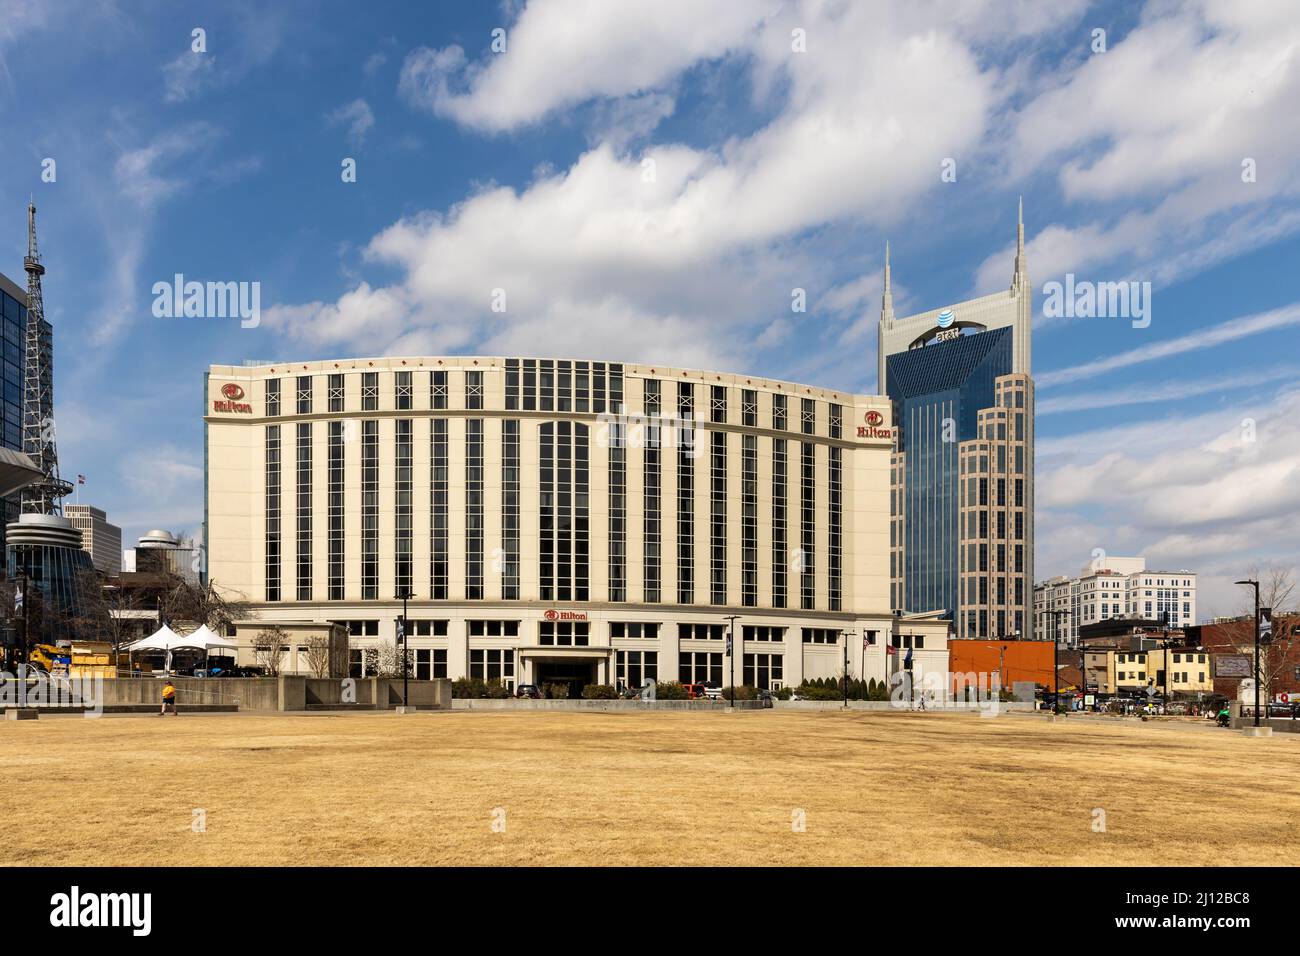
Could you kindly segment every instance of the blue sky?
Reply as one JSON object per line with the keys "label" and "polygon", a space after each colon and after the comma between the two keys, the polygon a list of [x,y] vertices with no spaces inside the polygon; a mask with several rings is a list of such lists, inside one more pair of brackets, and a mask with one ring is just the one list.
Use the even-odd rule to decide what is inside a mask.
{"label": "blue sky", "polygon": [[[1017,197],[1024,195],[1029,269],[1035,288],[1063,279],[1151,282],[1153,320],[1035,318],[1034,373],[1039,382],[1037,577],[1078,570],[1097,548],[1203,574],[1202,614],[1237,612],[1241,598],[1230,582],[1256,563],[1296,565],[1300,523],[1300,16],[1287,1],[1122,4],[988,0],[880,3],[408,3],[280,2],[270,14],[255,3],[0,1],[0,109],[6,141],[0,175],[0,271],[21,282],[26,199],[36,196],[50,317],[56,329],[58,439],[63,474],[89,476],[81,500],[106,508],[129,542],[147,528],[197,529],[202,513],[202,372],[211,363],[388,354],[562,354],[733,369],[872,393],[883,244],[892,242],[896,311],[905,315],[1007,286],[1011,279]],[[179,272],[191,279],[261,283],[262,321],[154,318],[151,287]],[[807,312],[790,311],[793,288],[807,290]],[[507,291],[506,313],[489,308],[495,288]],[[356,160],[357,182],[342,182],[343,159]],[[193,29],[206,31],[206,52],[192,51]],[[46,158],[56,160],[56,181],[41,180]],[[490,49],[496,28],[505,31],[505,52]]]}

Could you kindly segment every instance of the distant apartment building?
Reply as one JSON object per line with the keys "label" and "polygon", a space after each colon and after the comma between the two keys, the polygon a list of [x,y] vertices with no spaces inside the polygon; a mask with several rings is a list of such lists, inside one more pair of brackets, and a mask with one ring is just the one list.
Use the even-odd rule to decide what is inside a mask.
{"label": "distant apartment building", "polygon": [[1101,693],[1126,693],[1147,692],[1169,698],[1213,693],[1214,681],[1211,657],[1203,648],[1183,648],[1173,647],[1143,650],[1107,651],[1106,679]]}
{"label": "distant apartment building", "polygon": [[[1077,646],[1080,627],[1109,619],[1141,619],[1155,621],[1170,629],[1190,628],[1196,621],[1196,573],[1189,571],[1152,571],[1145,569],[1145,558],[1106,556],[1087,564],[1077,577],[1057,576],[1034,586],[1034,616],[1036,633],[1051,640],[1054,627],[1062,645]],[[1053,621],[1052,610],[1069,612]]]}
{"label": "distant apartment building", "polygon": [[89,505],[64,505],[64,514],[82,534],[82,547],[91,557],[94,567],[103,574],[116,577],[122,571],[122,542],[121,529],[107,521],[106,513],[102,510]]}

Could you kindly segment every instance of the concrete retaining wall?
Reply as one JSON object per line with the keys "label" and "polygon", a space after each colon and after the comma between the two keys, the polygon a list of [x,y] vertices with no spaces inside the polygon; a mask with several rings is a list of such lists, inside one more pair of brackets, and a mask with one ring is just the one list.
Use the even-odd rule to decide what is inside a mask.
{"label": "concrete retaining wall", "polygon": [[[789,701],[775,700],[774,708],[792,710],[844,710],[844,701]],[[929,703],[926,711],[937,711],[956,712],[965,711],[976,712],[989,709],[993,706],[993,702],[980,703],[963,701],[955,701],[942,705]],[[906,706],[900,706],[890,701],[858,701],[850,700],[847,708],[851,710],[886,711],[907,711]],[[996,704],[999,710],[1033,710],[1035,705],[1028,703],[1003,701]]]}
{"label": "concrete retaining wall", "polygon": [[[673,711],[721,711],[730,709],[726,701],[659,700],[654,702],[635,700],[592,700],[584,699],[562,700],[506,699],[457,699],[452,700],[452,710],[495,711],[619,711],[626,712],[642,710]],[[736,701],[735,710],[762,710],[763,706],[761,701]]]}
{"label": "concrete retaining wall", "polygon": [[[237,706],[240,711],[295,712],[308,710],[308,704],[344,707],[344,680],[285,675],[277,677],[204,679],[181,677],[172,678],[181,710],[194,705],[216,705]],[[107,708],[135,705],[160,706],[163,681],[157,677],[105,679],[102,683],[103,706]],[[351,681],[357,706],[390,709],[402,703],[403,685],[401,679],[364,678]],[[449,709],[451,700],[451,681],[443,680],[409,681],[410,704],[423,709]]]}

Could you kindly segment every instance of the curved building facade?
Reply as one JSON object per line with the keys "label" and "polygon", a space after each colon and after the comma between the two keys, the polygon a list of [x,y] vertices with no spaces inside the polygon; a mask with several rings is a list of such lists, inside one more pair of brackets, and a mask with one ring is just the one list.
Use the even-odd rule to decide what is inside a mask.
{"label": "curved building facade", "polygon": [[10,578],[26,577],[39,592],[39,606],[28,643],[53,643],[74,637],[86,614],[83,597],[84,576],[94,571],[90,555],[82,549],[82,536],[69,519],[60,516],[26,513],[6,526],[7,573]]}
{"label": "curved building facade", "polygon": [[502,357],[410,357],[209,368],[205,385],[207,574],[216,585],[254,602],[259,626],[333,620],[348,623],[356,674],[372,660],[366,651],[394,641],[405,592],[416,676],[500,678],[510,684],[560,681],[638,685],[646,678],[731,684],[726,636],[735,616],[735,683],[769,687],[840,674],[883,678],[891,616],[889,597],[890,458],[893,439],[889,400],[750,376],[639,364]]}

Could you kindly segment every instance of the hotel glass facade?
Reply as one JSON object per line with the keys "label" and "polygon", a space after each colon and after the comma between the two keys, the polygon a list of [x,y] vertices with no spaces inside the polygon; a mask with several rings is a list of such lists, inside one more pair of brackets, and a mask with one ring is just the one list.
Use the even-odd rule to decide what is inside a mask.
{"label": "hotel glass facade", "polygon": [[766,687],[841,674],[846,643],[851,676],[885,676],[884,634],[890,626],[889,555],[890,407],[886,399],[739,375],[620,363],[522,358],[431,358],[344,360],[287,365],[213,366],[206,377],[207,515],[210,578],[217,586],[252,601],[259,621],[285,624],[336,620],[348,623],[358,673],[377,655],[365,653],[394,638],[403,592],[408,592],[412,658],[417,676],[475,676],[515,683],[639,683],[646,678],[731,683],[727,617],[736,614],[734,680]]}

